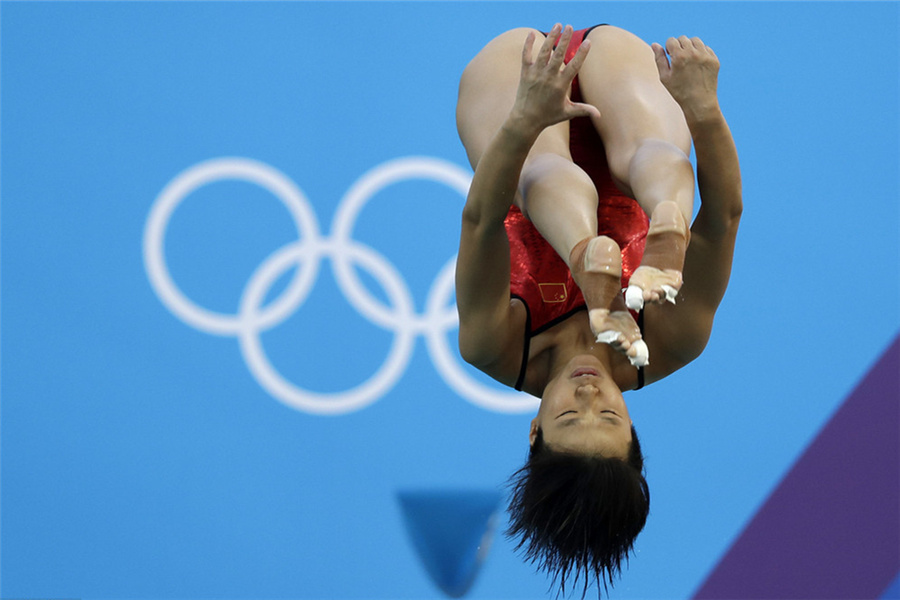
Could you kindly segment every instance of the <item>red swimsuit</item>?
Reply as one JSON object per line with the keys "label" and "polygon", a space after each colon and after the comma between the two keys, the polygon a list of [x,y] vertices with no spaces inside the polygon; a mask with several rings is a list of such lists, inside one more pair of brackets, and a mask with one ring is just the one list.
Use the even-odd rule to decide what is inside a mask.
{"label": "red swimsuit", "polygon": [[[521,300],[526,306],[528,317],[526,326],[523,363],[515,389],[521,389],[527,364],[530,339],[586,307],[584,300],[565,263],[517,208],[513,205],[504,221],[510,245],[511,268],[510,287],[511,295]],[[631,275],[639,265],[642,257],[649,223],[647,216],[636,201],[619,191],[611,179],[602,141],[588,117],[570,120],[570,150],[574,162],[590,176],[599,194],[598,219],[598,235],[607,235],[616,241],[622,252],[622,286],[626,288]],[[571,59],[590,29],[575,31],[566,54],[566,62]],[[573,102],[582,102],[578,78],[572,83],[571,98]]]}

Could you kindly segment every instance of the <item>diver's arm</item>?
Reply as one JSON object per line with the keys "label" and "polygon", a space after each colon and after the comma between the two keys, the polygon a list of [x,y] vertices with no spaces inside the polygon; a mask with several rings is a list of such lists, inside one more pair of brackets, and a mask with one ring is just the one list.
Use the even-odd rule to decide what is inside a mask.
{"label": "diver's arm", "polygon": [[[512,371],[513,380],[522,354],[512,350],[522,345],[524,321],[516,318],[510,302],[510,250],[504,220],[514,200],[522,167],[538,133],[514,115],[510,115],[482,156],[476,168],[463,212],[460,242],[456,271],[456,292],[460,323],[459,336],[460,352],[466,361],[502,380],[507,378],[493,371]],[[509,366],[501,363],[509,357],[517,364]]]}
{"label": "diver's arm", "polygon": [[563,67],[563,58],[572,34],[571,27],[562,28],[557,24],[532,60],[534,33],[530,33],[523,47],[521,75],[514,107],[478,161],[463,213],[460,247],[456,273],[457,299],[460,321],[459,344],[464,359],[501,381],[513,383],[519,371],[526,314],[524,307],[510,299],[510,256],[504,221],[510,207],[514,203],[523,167],[535,142],[546,127],[578,116],[599,115],[597,109],[589,105],[571,102],[568,97],[570,86],[591,45],[583,44],[572,60]]}
{"label": "diver's arm", "polygon": [[725,293],[730,276],[737,233],[742,211],[742,195],[741,176],[735,143],[718,103],[716,88],[719,63],[714,53],[697,38],[680,37],[668,40],[666,47],[672,62],[669,66],[660,46],[654,45],[662,81],[682,108],[693,139],[697,166],[698,186],[701,204],[691,229],[691,237],[685,260],[684,283],[675,305],[647,306],[647,332],[656,341],[651,360],[658,363],[653,370],[663,376],[696,358],[703,351],[710,336],[715,313]]}

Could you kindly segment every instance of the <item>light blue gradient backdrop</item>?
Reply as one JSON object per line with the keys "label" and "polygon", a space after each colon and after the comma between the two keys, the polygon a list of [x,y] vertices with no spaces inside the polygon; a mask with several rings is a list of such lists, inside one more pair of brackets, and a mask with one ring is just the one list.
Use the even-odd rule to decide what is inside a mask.
{"label": "light blue gradient backdrop", "polygon": [[[357,413],[334,417],[308,415],[273,400],[249,374],[234,339],[203,334],[174,317],[154,294],[142,263],[142,233],[151,205],[164,186],[186,168],[213,157],[238,156],[265,162],[290,177],[308,196],[326,233],[340,198],[363,173],[388,160],[412,155],[436,157],[469,169],[454,123],[456,86],[465,63],[493,36],[511,27],[612,22],[652,42],[681,34],[700,35],[721,57],[720,97],[742,157],[745,209],[731,283],[706,353],[682,372],[627,399],[644,444],[652,496],[652,515],[613,598],[685,598],[695,590],[796,458],[898,331],[898,4],[888,3],[110,3],[2,3],[2,105],[2,597],[161,598],[440,598],[406,539],[394,493],[409,488],[498,488],[525,457],[529,415],[502,415],[477,407],[454,395],[435,369],[421,337],[402,379],[384,398]],[[198,305],[233,313],[247,279],[269,254],[294,239],[287,211],[267,192],[245,183],[217,183],[199,191],[174,214],[165,251],[174,279]],[[268,356],[287,378],[314,391],[338,391],[362,382],[381,365],[392,338],[349,307],[325,264],[311,298],[289,320],[263,337]],[[359,216],[354,237],[387,256],[410,287],[419,313],[439,269],[455,253],[462,198],[437,184],[401,183],[372,200]],[[499,538],[470,594],[474,598],[541,598],[548,585]]]}

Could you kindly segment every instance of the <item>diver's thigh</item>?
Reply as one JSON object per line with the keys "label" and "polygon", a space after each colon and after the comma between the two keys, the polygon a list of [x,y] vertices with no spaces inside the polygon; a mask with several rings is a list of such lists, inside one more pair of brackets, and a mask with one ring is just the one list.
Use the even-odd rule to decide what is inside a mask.
{"label": "diver's thigh", "polygon": [[617,27],[605,26],[596,28],[587,35],[593,45],[578,76],[584,100],[594,105],[601,111],[601,117],[593,121],[605,144],[609,162],[616,177],[627,176],[627,165],[636,148],[643,140],[654,139],[670,142],[687,154],[690,150],[691,138],[682,111],[660,81],[652,50],[649,45],[633,34]]}
{"label": "diver's thigh", "polygon": [[[536,32],[536,38],[532,51],[534,56],[546,37],[535,29],[521,28],[508,31],[495,38],[485,46],[467,66],[461,77],[456,115],[459,135],[473,168],[509,114],[514,104],[520,78],[524,43],[530,32]],[[562,123],[545,129],[534,145],[531,154],[551,152],[568,154],[568,123]]]}

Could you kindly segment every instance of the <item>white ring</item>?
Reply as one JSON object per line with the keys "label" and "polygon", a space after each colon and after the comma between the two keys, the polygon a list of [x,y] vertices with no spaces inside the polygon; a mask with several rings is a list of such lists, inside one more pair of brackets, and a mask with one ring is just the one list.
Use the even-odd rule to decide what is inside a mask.
{"label": "white ring", "polygon": [[[383,189],[397,182],[416,179],[423,179],[442,183],[466,197],[471,177],[457,166],[447,162],[425,157],[408,157],[390,161],[377,166],[366,173],[350,188],[343,198],[336,213],[332,227],[331,238],[338,249],[351,239],[356,219],[366,202]],[[416,315],[390,314],[382,304],[372,297],[349,266],[341,252],[333,254],[335,274],[340,286],[356,310],[374,322],[388,328],[408,327],[411,323],[419,331],[427,330],[428,324]]]}
{"label": "white ring", "polygon": [[[152,286],[166,307],[187,324],[211,334],[237,336],[243,357],[252,375],[269,394],[289,406],[313,414],[336,415],[359,410],[378,400],[394,386],[409,364],[417,335],[424,335],[431,360],[449,387],[468,401],[487,410],[506,413],[533,411],[540,401],[524,393],[497,391],[471,378],[448,343],[447,334],[458,326],[458,316],[453,302],[455,257],[446,263],[431,286],[423,315],[417,315],[411,293],[393,264],[377,251],[350,238],[361,208],[385,187],[404,180],[425,179],[446,185],[466,197],[471,177],[454,164],[422,156],[392,160],[368,171],[346,193],[338,206],[330,239],[320,238],[317,220],[307,199],[291,180],[270,166],[249,159],[225,158],[206,161],[184,171],[168,184],[153,203],[144,232],[144,261]],[[164,256],[165,231],[176,207],[192,192],[205,184],[226,179],[246,180],[267,189],[287,206],[301,239],[273,252],[252,274],[242,293],[238,315],[223,315],[198,306],[183,295],[169,275]],[[348,301],[364,318],[395,335],[386,360],[370,378],[352,389],[333,393],[320,393],[306,390],[285,379],[270,362],[262,346],[261,333],[287,319],[308,297],[325,257],[330,259],[337,283]],[[356,276],[354,264],[368,270],[387,294],[389,307],[374,298]],[[298,265],[297,273],[283,293],[266,307],[260,306],[274,282],[293,265]]]}
{"label": "white ring", "polygon": [[[310,413],[324,415],[337,415],[361,409],[376,401],[395,385],[409,362],[414,348],[414,333],[410,328],[395,329],[395,338],[386,360],[375,374],[357,387],[339,393],[316,393],[298,387],[285,379],[271,364],[262,347],[258,328],[247,327],[239,333],[240,347],[246,362],[257,381],[275,398],[290,406]],[[255,313],[272,283],[293,264],[303,261],[315,260],[318,256],[306,256],[324,249],[308,244],[296,243],[284,247],[270,257],[254,272],[241,299],[241,322],[256,323]],[[396,272],[380,259],[377,254],[356,243],[346,248],[345,254],[368,270],[383,286],[391,301],[405,310],[411,309],[410,302],[403,292],[405,287],[396,280]]]}
{"label": "white ring", "polygon": [[[268,165],[245,158],[218,158],[200,163],[184,171],[167,185],[153,203],[144,231],[143,250],[145,267],[153,289],[166,307],[184,322],[206,333],[225,336],[236,335],[242,326],[237,316],[220,313],[199,306],[185,296],[173,280],[166,264],[164,253],[165,232],[173,212],[188,195],[200,187],[220,180],[241,180],[256,184],[269,191],[281,201],[289,211],[301,238],[313,244],[319,240],[319,227],[308,201],[302,191],[286,176]],[[283,294],[269,305],[259,317],[261,327],[270,328],[287,318],[303,301],[310,291],[318,273],[318,260],[303,264]]]}

